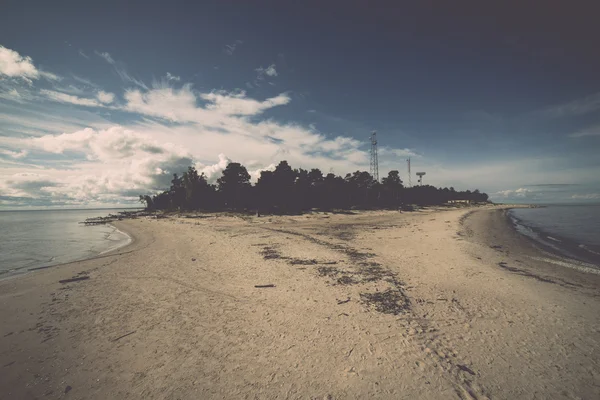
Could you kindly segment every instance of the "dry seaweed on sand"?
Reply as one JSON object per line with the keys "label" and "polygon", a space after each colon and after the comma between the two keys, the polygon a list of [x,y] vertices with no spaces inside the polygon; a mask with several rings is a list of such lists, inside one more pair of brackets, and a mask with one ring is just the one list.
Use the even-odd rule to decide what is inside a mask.
{"label": "dry seaweed on sand", "polygon": [[410,303],[407,297],[398,289],[389,289],[383,292],[367,293],[361,293],[360,296],[363,304],[374,307],[376,311],[386,314],[398,315],[408,310],[410,306]]}

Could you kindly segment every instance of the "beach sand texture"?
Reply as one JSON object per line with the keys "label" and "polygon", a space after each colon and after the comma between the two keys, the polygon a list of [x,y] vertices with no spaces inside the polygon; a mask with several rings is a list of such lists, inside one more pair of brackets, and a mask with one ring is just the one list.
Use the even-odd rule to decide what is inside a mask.
{"label": "beach sand texture", "polygon": [[[405,399],[499,399],[600,398],[600,277],[545,262],[537,249],[509,229],[499,206],[475,209],[434,210],[406,213],[386,211],[362,212],[351,215],[321,213],[290,217],[238,217],[232,216],[126,220],[115,225],[133,236],[134,244],[98,258],[61,266],[0,282],[0,399],[276,399]],[[90,279],[58,283],[73,276]]]}

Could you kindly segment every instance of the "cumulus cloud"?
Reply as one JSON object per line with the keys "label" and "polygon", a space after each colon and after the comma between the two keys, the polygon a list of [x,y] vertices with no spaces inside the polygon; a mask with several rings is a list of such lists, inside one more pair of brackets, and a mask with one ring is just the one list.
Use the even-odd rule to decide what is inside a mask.
{"label": "cumulus cloud", "polygon": [[144,153],[154,155],[160,155],[168,152],[184,156],[189,155],[184,149],[168,144],[160,144],[146,135],[134,131],[120,126],[115,126],[108,129],[98,131],[91,128],[87,128],[71,133],[65,133],[58,135],[47,135],[27,140],[23,143],[34,148],[57,154],[69,151],[85,154],[88,159],[109,162],[119,159],[138,156]]}
{"label": "cumulus cloud", "polygon": [[21,145],[33,152],[45,152],[57,154],[65,154],[72,162],[69,169],[54,170],[50,168],[42,175],[30,172],[9,175],[0,182],[0,189],[6,202],[12,200],[14,205],[17,200],[32,203],[26,199],[45,199],[50,204],[67,201],[73,204],[88,204],[102,202],[121,202],[136,199],[139,194],[167,189],[174,173],[180,173],[194,162],[186,149],[169,143],[159,143],[144,134],[118,126],[104,130],[96,130],[89,128],[74,132],[22,140]]}
{"label": "cumulus cloud", "polygon": [[101,103],[108,104],[112,103],[114,101],[115,95],[112,93],[107,92],[100,90],[96,95],[97,98]]}
{"label": "cumulus cloud", "polygon": [[15,51],[2,46],[0,46],[0,73],[10,77],[22,77],[36,79],[39,77],[39,73],[32,60],[30,57],[24,57]]}
{"label": "cumulus cloud", "polygon": [[195,167],[199,173],[203,173],[206,177],[209,182],[214,182],[220,177],[222,172],[227,166],[231,161],[225,154],[222,153],[218,155],[218,161],[214,164],[210,165],[206,165],[200,162],[196,162]]}
{"label": "cumulus cloud", "polygon": [[16,78],[21,78],[29,82],[33,79],[37,79],[43,77],[52,80],[58,80],[59,77],[51,73],[41,71],[37,68],[35,66],[31,57],[27,56],[22,56],[17,52],[0,45],[0,75]]}
{"label": "cumulus cloud", "polygon": [[33,202],[49,205],[58,200],[57,196],[52,196],[52,189],[57,188],[60,184],[47,175],[35,173],[21,172],[7,175],[0,180],[0,205],[9,205],[30,204]]}

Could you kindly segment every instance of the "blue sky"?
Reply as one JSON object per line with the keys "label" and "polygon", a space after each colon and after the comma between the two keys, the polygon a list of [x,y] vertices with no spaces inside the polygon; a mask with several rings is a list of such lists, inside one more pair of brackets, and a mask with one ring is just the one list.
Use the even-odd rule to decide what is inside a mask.
{"label": "blue sky", "polygon": [[397,168],[408,182],[405,159],[411,157],[413,171],[426,170],[425,183],[484,190],[496,201],[547,202],[600,201],[600,56],[595,45],[600,32],[591,7],[550,2],[542,9],[510,1],[495,5],[472,2],[421,2],[411,6],[389,1],[369,2],[303,2],[296,6],[281,2],[203,1],[191,6],[172,2],[39,2],[3,1],[0,30],[0,208],[102,206],[135,203],[138,194],[163,189],[173,173],[193,164],[213,181],[230,160],[244,163],[255,177],[284,158],[296,167],[317,167],[340,174],[369,167],[369,131],[378,131],[380,150],[380,175]]}

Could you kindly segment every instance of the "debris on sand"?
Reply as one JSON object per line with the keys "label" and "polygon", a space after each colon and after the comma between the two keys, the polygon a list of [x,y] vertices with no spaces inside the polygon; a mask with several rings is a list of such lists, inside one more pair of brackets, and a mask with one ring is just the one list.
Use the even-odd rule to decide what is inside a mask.
{"label": "debris on sand", "polygon": [[82,276],[80,277],[76,277],[68,279],[60,280],[59,279],[59,283],[65,284],[66,283],[81,281],[89,279],[89,276]]}
{"label": "debris on sand", "polygon": [[409,299],[398,289],[389,289],[383,292],[369,293],[361,293],[360,296],[363,303],[368,306],[374,307],[376,311],[386,314],[398,315],[408,310],[410,305]]}
{"label": "debris on sand", "polygon": [[280,253],[280,252],[275,249],[275,248],[268,246],[263,248],[263,249],[260,253],[263,257],[265,259],[279,259],[283,258]]}

